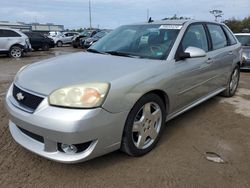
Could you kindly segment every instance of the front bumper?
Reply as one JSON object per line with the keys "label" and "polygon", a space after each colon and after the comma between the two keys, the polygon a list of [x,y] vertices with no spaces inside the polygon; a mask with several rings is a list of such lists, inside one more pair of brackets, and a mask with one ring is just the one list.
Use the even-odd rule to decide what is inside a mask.
{"label": "front bumper", "polygon": [[[10,116],[9,128],[14,139],[25,148],[39,155],[49,159],[64,163],[75,163],[85,161],[105,154],[111,152],[120,148],[123,130],[128,112],[117,113],[115,114],[108,112],[102,108],[81,110],[77,109],[70,109],[54,107],[48,104],[47,98],[45,98],[33,113],[26,112],[19,107],[13,100],[15,100],[12,94],[12,87],[10,87],[6,97],[5,104]],[[81,152],[73,154],[68,154],[61,151],[58,145],[59,143],[70,144],[79,144],[86,143],[89,142],[90,144],[87,149]],[[39,141],[21,131],[22,129],[35,134],[43,138],[44,142]]]}

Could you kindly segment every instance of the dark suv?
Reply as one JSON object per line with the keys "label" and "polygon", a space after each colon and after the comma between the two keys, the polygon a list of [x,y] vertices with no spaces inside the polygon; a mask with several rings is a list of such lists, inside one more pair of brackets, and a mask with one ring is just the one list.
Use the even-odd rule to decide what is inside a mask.
{"label": "dark suv", "polygon": [[31,45],[34,50],[38,50],[41,49],[45,51],[49,50],[49,48],[53,48],[55,45],[53,39],[48,38],[48,37],[42,35],[42,34],[34,32],[24,32],[29,38]]}
{"label": "dark suv", "polygon": [[82,32],[78,35],[73,38],[72,45],[74,48],[77,48],[82,46],[85,40],[86,39],[90,37],[92,37],[98,32],[100,31],[98,30],[86,30]]}

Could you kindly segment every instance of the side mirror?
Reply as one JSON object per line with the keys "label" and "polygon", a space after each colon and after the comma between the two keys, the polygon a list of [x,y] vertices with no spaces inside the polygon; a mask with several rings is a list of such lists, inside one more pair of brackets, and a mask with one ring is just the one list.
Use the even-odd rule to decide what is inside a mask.
{"label": "side mirror", "polygon": [[191,47],[189,47],[184,51],[185,52],[180,54],[180,58],[184,59],[189,58],[193,58],[204,57],[206,56],[206,52],[202,49],[195,47],[189,46]]}

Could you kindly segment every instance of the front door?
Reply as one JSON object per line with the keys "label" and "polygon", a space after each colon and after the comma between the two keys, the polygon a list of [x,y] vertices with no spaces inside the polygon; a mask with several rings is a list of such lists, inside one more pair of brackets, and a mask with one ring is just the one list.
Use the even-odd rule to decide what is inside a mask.
{"label": "front door", "polygon": [[[180,110],[191,104],[209,93],[213,90],[210,86],[210,82],[213,76],[213,72],[211,67],[212,65],[212,60],[208,53],[205,57],[193,58],[188,58],[175,62],[175,87],[174,85],[175,91],[176,103],[175,110]],[[202,49],[206,52],[210,51],[209,50],[207,36],[203,24],[194,24],[189,26],[184,36],[180,45],[179,51],[183,52],[189,47],[196,47]]]}

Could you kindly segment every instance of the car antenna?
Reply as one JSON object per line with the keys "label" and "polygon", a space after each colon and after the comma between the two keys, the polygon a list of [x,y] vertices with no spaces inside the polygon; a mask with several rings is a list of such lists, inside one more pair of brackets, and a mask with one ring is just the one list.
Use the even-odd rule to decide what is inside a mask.
{"label": "car antenna", "polygon": [[152,20],[151,16],[148,21],[148,23],[151,23],[155,21],[153,20]]}

